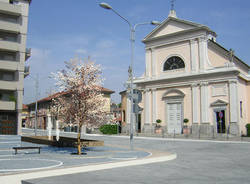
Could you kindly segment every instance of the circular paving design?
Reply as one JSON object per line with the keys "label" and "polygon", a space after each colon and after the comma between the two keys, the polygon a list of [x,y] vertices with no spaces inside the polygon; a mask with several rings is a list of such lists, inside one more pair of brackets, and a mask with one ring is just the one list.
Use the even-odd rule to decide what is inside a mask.
{"label": "circular paving design", "polygon": [[34,158],[30,159],[29,158],[27,159],[0,159],[0,172],[4,172],[19,171],[38,170],[43,169],[47,169],[61,166],[63,163],[63,162],[55,160],[43,159],[38,159]]}

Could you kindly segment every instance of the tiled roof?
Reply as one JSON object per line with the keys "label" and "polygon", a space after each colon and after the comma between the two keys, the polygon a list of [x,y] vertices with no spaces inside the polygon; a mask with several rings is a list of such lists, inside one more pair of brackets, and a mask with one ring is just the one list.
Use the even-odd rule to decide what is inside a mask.
{"label": "tiled roof", "polygon": [[22,109],[28,109],[28,106],[24,104],[22,105]]}
{"label": "tiled roof", "polygon": [[[62,95],[65,95],[69,93],[69,91],[65,91],[67,92],[58,92],[47,97],[40,99],[36,102],[40,103],[38,102],[44,102],[51,101],[52,99]],[[100,88],[102,92],[102,93],[107,94],[111,94],[115,92],[111,90],[103,87],[100,87]],[[28,104],[28,106],[35,104],[35,102],[31,102],[33,103]]]}

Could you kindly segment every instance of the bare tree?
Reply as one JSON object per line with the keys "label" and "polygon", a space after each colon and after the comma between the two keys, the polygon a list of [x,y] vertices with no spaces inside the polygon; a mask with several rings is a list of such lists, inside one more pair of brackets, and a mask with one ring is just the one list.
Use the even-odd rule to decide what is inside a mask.
{"label": "bare tree", "polygon": [[101,85],[103,80],[101,74],[101,69],[100,65],[97,65],[89,59],[85,62],[77,58],[75,58],[66,63],[65,61],[66,69],[57,72],[52,74],[56,81],[56,86],[60,88],[61,94],[57,98],[53,99],[52,111],[57,111],[59,117],[67,122],[72,121],[72,123],[78,126],[77,143],[77,153],[81,155],[81,141],[80,143],[82,126],[85,125],[88,127],[98,126],[104,122],[106,117],[105,105],[106,101],[103,96],[102,91]]}

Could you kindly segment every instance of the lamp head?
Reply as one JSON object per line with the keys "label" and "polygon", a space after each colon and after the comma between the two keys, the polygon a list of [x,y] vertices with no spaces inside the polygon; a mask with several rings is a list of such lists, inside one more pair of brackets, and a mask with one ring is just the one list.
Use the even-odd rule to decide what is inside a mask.
{"label": "lamp head", "polygon": [[108,4],[103,2],[99,4],[100,6],[101,7],[105,9],[109,9],[108,10],[113,8]]}
{"label": "lamp head", "polygon": [[150,22],[152,23],[150,24],[154,25],[158,25],[162,24],[158,21],[154,21],[156,20]]}

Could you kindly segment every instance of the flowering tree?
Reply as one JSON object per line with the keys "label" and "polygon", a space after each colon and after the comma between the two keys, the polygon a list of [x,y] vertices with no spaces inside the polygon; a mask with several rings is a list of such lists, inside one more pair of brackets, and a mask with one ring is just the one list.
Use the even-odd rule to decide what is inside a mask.
{"label": "flowering tree", "polygon": [[106,102],[101,91],[101,85],[103,80],[101,76],[101,69],[100,65],[97,65],[89,59],[85,62],[77,58],[75,58],[66,63],[65,61],[66,69],[57,72],[52,74],[56,82],[56,86],[61,90],[61,94],[53,100],[52,112],[57,112],[58,117],[66,122],[69,122],[69,120],[74,124],[78,126],[77,145],[77,153],[81,155],[81,142],[80,144],[82,126],[85,125],[88,127],[98,126],[104,122],[106,117],[105,108],[105,104]]}

